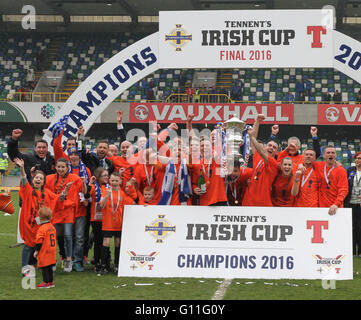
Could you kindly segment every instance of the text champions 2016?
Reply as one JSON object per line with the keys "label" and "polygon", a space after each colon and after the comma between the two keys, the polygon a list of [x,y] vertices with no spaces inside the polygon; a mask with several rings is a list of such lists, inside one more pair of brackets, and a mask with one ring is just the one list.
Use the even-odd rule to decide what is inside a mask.
{"label": "text champions 2016", "polygon": [[122,64],[115,66],[112,71],[102,76],[102,80],[98,81],[91,89],[85,93],[85,99],[78,102],[77,106],[82,109],[85,113],[74,110],[72,110],[69,114],[70,119],[72,119],[76,126],[76,128],[68,124],[65,128],[64,133],[64,137],[69,137],[76,134],[78,129],[82,124],[92,113],[94,107],[100,105],[108,96],[107,91],[112,90],[114,91],[118,89],[120,85],[126,82],[139,72],[154,64],[157,60],[155,53],[153,53],[151,48],[148,46],[124,61]]}

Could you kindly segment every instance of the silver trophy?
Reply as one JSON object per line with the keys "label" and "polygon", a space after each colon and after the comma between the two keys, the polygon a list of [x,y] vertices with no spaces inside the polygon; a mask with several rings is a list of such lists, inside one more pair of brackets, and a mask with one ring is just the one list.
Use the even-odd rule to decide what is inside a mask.
{"label": "silver trophy", "polygon": [[224,131],[226,136],[227,158],[228,161],[239,161],[241,166],[245,165],[244,164],[244,160],[241,153],[240,154],[240,149],[244,142],[243,137],[243,133],[246,124],[236,116],[234,116],[228,120],[223,123],[222,128]]}

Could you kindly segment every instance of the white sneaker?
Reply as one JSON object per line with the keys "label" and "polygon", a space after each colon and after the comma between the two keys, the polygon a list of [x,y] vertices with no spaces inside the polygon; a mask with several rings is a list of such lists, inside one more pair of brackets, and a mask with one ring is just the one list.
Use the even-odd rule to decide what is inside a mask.
{"label": "white sneaker", "polygon": [[72,266],[73,262],[68,260],[64,260],[64,272],[71,272],[72,270]]}

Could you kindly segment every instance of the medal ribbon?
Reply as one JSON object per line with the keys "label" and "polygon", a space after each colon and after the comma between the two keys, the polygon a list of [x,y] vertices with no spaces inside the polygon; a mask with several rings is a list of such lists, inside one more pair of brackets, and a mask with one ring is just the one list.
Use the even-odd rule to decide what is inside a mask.
{"label": "medal ribbon", "polygon": [[112,208],[113,218],[115,218],[115,214],[118,209],[120,202],[120,190],[118,190],[118,197],[116,209],[114,210],[113,194],[113,190],[112,189],[111,196],[111,202]]}
{"label": "medal ribbon", "polygon": [[305,178],[304,174],[302,177],[301,188],[303,188],[303,187],[309,178],[313,171],[313,168],[312,168],[306,178]]}

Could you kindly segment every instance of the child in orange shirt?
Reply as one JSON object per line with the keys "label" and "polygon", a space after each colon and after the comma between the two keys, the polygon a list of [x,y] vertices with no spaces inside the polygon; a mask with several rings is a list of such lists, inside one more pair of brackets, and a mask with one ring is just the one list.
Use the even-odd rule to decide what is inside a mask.
{"label": "child in orange shirt", "polygon": [[16,211],[15,210],[11,197],[11,194],[8,192],[4,192],[6,193],[0,193],[0,211],[2,211],[8,214],[12,214]]}
{"label": "child in orange shirt", "polygon": [[139,203],[141,205],[157,205],[158,202],[155,198],[154,200],[155,191],[153,187],[149,186],[148,186],[144,188],[143,193],[140,198]]}
{"label": "child in orange shirt", "polygon": [[120,245],[122,225],[124,205],[126,204],[134,204],[134,202],[130,203],[126,200],[127,196],[121,188],[122,179],[118,172],[113,172],[110,176],[109,183],[111,187],[102,192],[102,198],[99,202],[103,212],[102,221],[103,245],[101,251],[101,268],[98,274],[102,275],[109,271],[106,267],[106,262],[107,264],[111,237],[112,238],[114,235],[114,245],[115,249],[114,256],[114,272],[117,273],[118,269],[120,249]]}
{"label": "child in orange shirt", "polygon": [[53,267],[56,263],[56,249],[57,245],[56,240],[56,231],[54,227],[50,222],[52,215],[52,209],[45,207],[41,207],[38,213],[40,221],[40,225],[37,232],[36,237],[36,244],[35,248],[34,257],[38,259],[38,266],[42,271],[43,281],[35,287],[39,288],[51,288],[55,286],[53,280]]}

